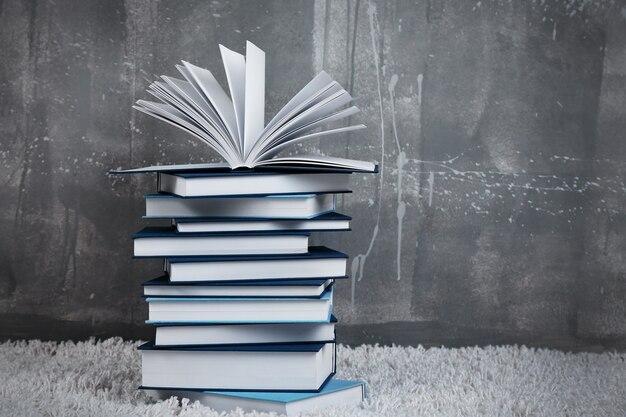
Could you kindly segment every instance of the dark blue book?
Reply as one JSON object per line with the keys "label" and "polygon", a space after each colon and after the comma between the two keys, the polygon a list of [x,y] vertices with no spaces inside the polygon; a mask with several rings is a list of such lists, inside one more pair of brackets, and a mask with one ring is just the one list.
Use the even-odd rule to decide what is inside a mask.
{"label": "dark blue book", "polygon": [[146,209],[145,218],[202,218],[213,217],[222,218],[226,217],[239,219],[244,218],[259,218],[274,219],[278,218],[309,219],[335,210],[335,194],[304,194],[253,196],[240,194],[226,197],[221,196],[183,197],[163,193],[145,195]]}
{"label": "dark blue book", "polygon": [[197,232],[183,233],[177,232],[176,228],[172,226],[148,226],[135,233],[131,239],[135,239],[157,237],[178,238],[183,239],[191,237],[217,237],[240,236],[263,236],[286,235],[304,235],[309,237],[310,233],[306,231],[237,231],[201,232]]}
{"label": "dark blue book", "polygon": [[335,342],[326,343],[306,343],[196,347],[159,347],[150,342],[139,347],[142,358],[142,386],[147,389],[187,389],[240,391],[244,390],[306,392],[318,392],[335,373]]}
{"label": "dark blue book", "polygon": [[176,227],[178,232],[228,232],[251,231],[283,231],[287,230],[298,231],[349,231],[351,217],[334,212],[319,215],[309,219],[292,219],[288,218],[276,219],[254,218],[207,218],[185,219],[173,219],[173,223]]}
{"label": "dark blue book", "polygon": [[147,297],[146,301],[149,305],[149,324],[160,323],[183,323],[187,322],[210,323],[271,323],[279,321],[289,321],[298,323],[330,321],[332,310],[332,299],[333,291],[332,286],[324,291],[320,296],[315,298],[311,297],[212,297]]}
{"label": "dark blue book", "polygon": [[318,298],[327,288],[333,286],[333,279],[310,279],[241,282],[237,281],[222,283],[171,283],[167,274],[143,283],[144,291],[144,296],[169,297],[288,297]]}
{"label": "dark blue book", "polygon": [[243,232],[195,233],[178,233],[174,227],[147,227],[133,235],[135,257],[197,256],[238,254],[242,255],[259,254],[295,254],[307,252],[309,233],[301,231],[265,231]]}
{"label": "dark blue book", "polygon": [[287,317],[274,323],[200,323],[196,322],[180,323],[155,323],[155,346],[171,346],[180,347],[185,346],[240,345],[277,344],[315,342],[319,343],[335,339],[335,327],[337,320],[332,314],[330,321],[303,323],[295,323]]}
{"label": "dark blue book", "polygon": [[171,397],[176,397],[181,400],[187,398],[193,402],[197,401],[219,412],[229,412],[239,408],[246,412],[263,412],[289,416],[296,416],[303,412],[317,410],[336,405],[358,405],[366,398],[365,382],[342,380],[331,378],[319,392],[308,393],[300,392],[283,392],[279,391],[269,392],[247,391],[209,391],[187,390],[157,390],[140,387],[156,400],[165,400]]}
{"label": "dark blue book", "polygon": [[276,280],[287,279],[335,278],[345,276],[348,255],[322,246],[308,247],[308,253],[289,255],[265,255],[193,257],[170,257],[165,260],[165,269],[169,276],[171,282],[214,282]]}

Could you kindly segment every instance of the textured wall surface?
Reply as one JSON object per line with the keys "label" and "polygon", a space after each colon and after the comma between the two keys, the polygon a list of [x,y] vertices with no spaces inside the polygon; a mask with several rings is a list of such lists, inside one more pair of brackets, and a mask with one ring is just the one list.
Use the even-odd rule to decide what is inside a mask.
{"label": "textured wall surface", "polygon": [[381,174],[352,177],[354,193],[341,198],[340,211],[353,216],[353,233],[320,235],[314,239],[351,254],[351,281],[339,285],[334,307],[343,324],[338,337],[344,342],[450,344],[518,343],[580,349],[626,347],[626,231],[624,175],[626,168],[626,6],[622,2],[485,0],[375,1],[356,0],[239,2],[151,0],[30,1],[2,0],[0,12],[0,337],[56,338],[119,335],[131,338],[148,337],[151,329],[141,324],[147,315],[139,284],[159,272],[158,261],[132,261],[130,235],[142,226],[143,194],[154,191],[154,177],[109,177],[108,168],[217,160],[214,154],[180,132],[131,109],[134,100],[148,96],[144,88],[160,74],[177,75],[174,66],[181,58],[209,68],[224,82],[217,44],[241,51],[247,38],[266,51],[268,117],[323,67],[353,94],[363,112],[354,119],[370,126],[366,132],[314,141],[304,150],[379,162]]}

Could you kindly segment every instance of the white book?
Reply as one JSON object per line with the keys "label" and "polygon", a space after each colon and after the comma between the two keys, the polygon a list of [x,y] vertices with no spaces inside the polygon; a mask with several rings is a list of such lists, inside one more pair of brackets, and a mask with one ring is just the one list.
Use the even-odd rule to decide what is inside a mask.
{"label": "white book", "polygon": [[306,279],[324,277],[334,278],[346,276],[347,255],[325,247],[309,247],[309,252],[304,254],[284,255],[215,256],[211,257],[179,257],[165,258],[165,269],[169,276],[171,282],[213,282],[246,281]]}
{"label": "white book", "polygon": [[150,343],[139,347],[142,358],[142,387],[146,389],[171,388],[214,390],[261,390],[318,391],[335,372],[335,343],[316,344],[245,345],[205,347],[159,348]]}
{"label": "white book", "polygon": [[143,283],[144,296],[165,297],[318,297],[329,287],[333,284],[334,279],[311,279],[247,282],[205,283],[170,283],[169,276],[165,275]]}
{"label": "white book", "polygon": [[158,173],[158,191],[169,193],[184,197],[223,196],[236,195],[262,195],[328,193],[340,193],[349,192],[349,175],[345,173],[293,173],[265,172],[255,173],[251,172],[224,174],[200,173],[183,173]]}
{"label": "white book", "polygon": [[268,323],[280,321],[311,322],[330,321],[332,308],[332,287],[317,298],[269,298],[263,297],[251,298],[218,298],[184,297],[180,298],[168,297],[146,297],[149,307],[149,318],[147,322],[151,324],[158,323]]}
{"label": "white book", "polygon": [[228,218],[190,219],[173,219],[172,224],[176,226],[177,231],[181,233],[206,232],[232,232],[255,231],[345,231],[350,230],[350,217],[337,213],[326,213],[310,219],[235,219]]}
{"label": "white book", "polygon": [[303,322],[294,323],[290,322],[280,323],[231,324],[157,325],[155,333],[155,346],[196,346],[242,344],[294,343],[309,342],[325,342],[335,339],[335,320],[332,316],[330,322],[307,323]]}
{"label": "white book", "polygon": [[304,412],[311,412],[329,407],[342,405],[353,406],[360,404],[365,398],[365,383],[358,381],[352,381],[340,380],[333,378],[318,392],[310,393],[288,392],[228,391],[163,390],[143,389],[156,400],[164,400],[174,397],[181,399],[187,398],[193,402],[198,401],[205,406],[209,407],[218,412],[229,412],[239,408],[245,412],[274,413],[290,417],[299,415]]}
{"label": "white book", "polygon": [[148,92],[160,101],[138,100],[134,108],[177,127],[199,139],[223,157],[232,169],[261,167],[271,165],[332,167],[336,169],[374,172],[377,165],[367,162],[328,157],[320,155],[274,159],[278,152],[300,141],[358,130],[366,127],[361,124],[329,128],[329,124],[344,120],[358,112],[357,106],[347,107],[352,100],[350,94],[328,75],[322,71],[286,104],[269,122],[265,125],[265,53],[251,42],[247,42],[245,56],[220,45],[220,51],[227,80],[230,98],[210,71],[184,61],[177,68],[184,79],[162,76],[163,81],[156,81],[149,86]]}
{"label": "white book", "polygon": [[258,197],[207,197],[183,198],[165,194],[145,195],[146,207],[146,218],[182,218],[205,217],[256,218],[291,218],[308,219],[326,213],[334,211],[335,207],[335,199],[333,194],[277,195]]}
{"label": "white book", "polygon": [[172,227],[147,227],[133,236],[134,248],[134,256],[139,257],[195,256],[226,255],[237,254],[241,255],[258,254],[294,254],[307,252],[309,235],[307,232],[292,232],[288,231],[266,232],[206,233],[179,233]]}

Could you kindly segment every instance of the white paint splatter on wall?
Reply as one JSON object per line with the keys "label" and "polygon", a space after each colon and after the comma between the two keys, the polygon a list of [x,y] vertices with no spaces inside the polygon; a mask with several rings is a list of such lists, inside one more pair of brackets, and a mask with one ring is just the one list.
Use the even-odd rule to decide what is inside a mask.
{"label": "white paint splatter on wall", "polygon": [[[367,251],[363,254],[359,254],[354,257],[352,263],[352,267],[353,275],[352,280],[351,301],[354,306],[355,292],[356,281],[362,280],[365,263],[373,248],[378,235],[382,205],[382,197],[384,182],[384,165],[385,133],[384,120],[383,101],[381,83],[380,79],[381,71],[378,54],[378,49],[376,45],[377,34],[379,30],[376,15],[376,6],[371,3],[368,6],[367,12],[369,19],[370,34],[376,73],[380,127],[381,154],[379,164],[379,177],[380,185],[377,206],[378,204],[376,221],[368,247]],[[359,274],[355,274],[356,270]]]}
{"label": "white paint splatter on wall", "polygon": [[401,146],[398,136],[396,122],[395,99],[395,90],[398,80],[398,74],[393,74],[389,83],[388,88],[391,110],[392,125],[395,142],[398,154],[396,159],[397,179],[396,183],[397,205],[396,218],[397,216],[397,234],[396,257],[397,280],[401,280],[402,231],[403,221],[406,211],[406,204],[402,198],[402,175],[404,167],[406,164],[406,155]]}

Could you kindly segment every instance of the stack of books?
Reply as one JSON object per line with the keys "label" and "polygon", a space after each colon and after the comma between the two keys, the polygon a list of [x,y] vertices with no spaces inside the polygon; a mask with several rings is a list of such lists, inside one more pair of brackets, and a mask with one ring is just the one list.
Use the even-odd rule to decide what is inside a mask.
{"label": "stack of books", "polygon": [[[349,176],[355,172],[377,172],[377,166],[365,162],[325,157],[274,158],[272,148],[288,142],[324,118],[337,117],[336,107],[346,103],[345,92],[324,73],[318,76],[269,123],[251,138],[242,132],[255,128],[246,118],[256,97],[231,86],[232,108],[223,106],[228,97],[220,94],[210,72],[187,63],[179,68],[186,81],[164,77],[165,83],[153,83],[153,91],[164,103],[138,102],[139,109],[187,130],[198,137],[214,139],[228,164],[171,165],[112,171],[117,174],[154,172],[157,176],[157,193],[145,196],[147,219],[163,219],[164,226],[147,227],[133,236],[135,258],[164,258],[164,274],[143,284],[149,314],[147,322],[155,327],[155,341],[142,345],[142,388],[159,400],[173,396],[197,400],[219,411],[239,409],[291,414],[335,404],[356,404],[365,397],[365,383],[335,379],[336,359],[333,293],[336,282],[346,278],[347,255],[327,247],[308,245],[311,232],[350,230],[350,217],[335,212],[336,194],[349,192]],[[259,49],[249,44],[244,67],[231,50],[221,49],[229,82],[240,76],[249,85],[248,71],[258,72]],[[340,101],[320,111],[321,104]]]}

